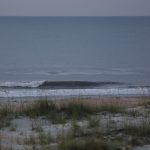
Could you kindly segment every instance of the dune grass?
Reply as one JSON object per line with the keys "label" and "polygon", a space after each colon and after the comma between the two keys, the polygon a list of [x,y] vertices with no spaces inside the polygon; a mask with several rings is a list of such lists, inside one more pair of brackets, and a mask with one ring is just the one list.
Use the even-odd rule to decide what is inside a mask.
{"label": "dune grass", "polygon": [[135,125],[129,124],[124,126],[126,127],[124,129],[126,134],[136,136],[140,136],[144,137],[142,136],[149,137],[150,137],[150,121],[148,122],[144,121],[140,124],[139,125]]}
{"label": "dune grass", "polygon": [[122,113],[125,111],[125,107],[119,105],[113,104],[103,104],[94,106],[89,104],[85,102],[79,101],[72,101],[66,103],[60,102],[59,103],[54,101],[43,100],[39,100],[25,105],[23,103],[17,104],[17,107],[12,106],[14,105],[8,104],[4,105],[1,107],[0,108],[0,127],[6,126],[9,122],[10,118],[14,118],[20,116],[26,116],[32,118],[36,118],[41,116],[46,118],[52,122],[50,123],[57,124],[62,124],[66,122],[66,120],[74,118],[79,119],[88,118],[90,114],[91,115],[102,112],[117,113]]}
{"label": "dune grass", "polygon": [[6,127],[10,125],[10,121],[11,121],[14,115],[14,113],[10,104],[8,104],[4,106],[0,106],[0,129],[4,127]]}
{"label": "dune grass", "polygon": [[70,140],[61,142],[59,146],[61,150],[121,150],[119,143],[116,142],[104,141],[100,139],[92,138],[83,138],[85,139],[75,140]]}
{"label": "dune grass", "polygon": [[100,126],[100,118],[95,118],[97,117],[92,118],[94,117],[89,117],[88,122],[88,128],[96,128]]}
{"label": "dune grass", "polygon": [[[126,118],[123,116],[125,115],[128,117],[141,117],[138,112],[133,110],[129,113],[127,107],[119,104],[113,103],[104,104],[100,103],[96,105],[92,105],[88,102],[80,100],[71,100],[66,102],[64,101],[52,101],[42,99],[44,100],[40,100],[24,104],[22,102],[15,107],[9,103],[0,107],[0,128],[6,127],[6,126],[10,125],[10,120],[19,116],[28,117],[32,119],[43,119],[48,120],[49,125],[58,124],[63,127],[66,123],[70,125],[66,132],[60,132],[60,138],[54,137],[49,133],[45,133],[43,126],[40,124],[33,123],[31,130],[36,133],[36,136],[34,135],[29,136],[24,139],[24,144],[31,146],[35,149],[39,146],[48,146],[53,143],[57,143],[58,149],[63,150],[121,150],[123,140],[123,136],[130,136],[133,138],[132,142],[134,143],[132,144],[141,143],[136,141],[141,138],[150,137],[150,129],[149,125],[150,123],[149,116],[145,117],[145,115],[139,124],[127,124],[127,120],[121,121],[124,122],[123,127],[119,130],[113,126],[117,122],[111,122],[112,117],[118,116]],[[107,122],[102,127],[102,119]],[[122,135],[122,139],[117,137],[118,133]],[[15,131],[14,127],[9,129]],[[149,107],[149,102],[145,104]],[[81,125],[81,121],[83,121],[83,124]],[[133,137],[138,137],[134,138]]]}

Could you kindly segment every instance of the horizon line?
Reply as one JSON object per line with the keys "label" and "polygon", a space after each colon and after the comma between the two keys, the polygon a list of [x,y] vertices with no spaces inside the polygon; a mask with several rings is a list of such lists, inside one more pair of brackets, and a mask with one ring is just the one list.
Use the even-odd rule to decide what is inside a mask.
{"label": "horizon line", "polygon": [[60,15],[55,16],[41,15],[37,16],[39,15],[32,15],[34,16],[30,15],[0,15],[0,17],[150,17],[150,15],[130,15],[132,16],[126,15],[117,15],[107,16],[109,15],[103,16],[96,16],[98,15],[92,16],[86,16],[88,15],[82,16],[74,16],[76,15],[70,16],[58,16]]}

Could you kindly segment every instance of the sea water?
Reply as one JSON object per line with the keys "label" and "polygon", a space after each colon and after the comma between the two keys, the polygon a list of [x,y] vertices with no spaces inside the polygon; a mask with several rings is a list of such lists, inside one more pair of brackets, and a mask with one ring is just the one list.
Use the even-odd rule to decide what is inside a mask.
{"label": "sea water", "polygon": [[[147,94],[149,93],[150,79],[150,17],[0,17],[0,97],[21,97],[32,96],[71,95],[115,95],[119,94],[129,95],[131,94],[136,95]],[[81,84],[77,83],[81,80]],[[45,82],[49,84],[46,86]]]}

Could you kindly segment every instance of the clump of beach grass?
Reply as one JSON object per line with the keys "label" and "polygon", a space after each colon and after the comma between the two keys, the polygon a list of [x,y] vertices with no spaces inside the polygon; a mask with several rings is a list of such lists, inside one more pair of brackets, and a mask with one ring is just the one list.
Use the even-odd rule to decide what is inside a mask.
{"label": "clump of beach grass", "polygon": [[145,101],[141,104],[145,106],[145,108],[150,108],[150,100],[149,99]]}
{"label": "clump of beach grass", "polygon": [[126,134],[136,136],[140,136],[145,137],[143,136],[150,137],[150,122],[142,122],[142,123],[138,125],[134,125],[130,124],[124,126],[126,127],[124,129]]}
{"label": "clump of beach grass", "polygon": [[82,139],[70,140],[61,142],[59,146],[61,148],[59,149],[66,150],[121,150],[121,147],[119,143],[115,142],[108,141],[104,141],[100,139],[92,138],[86,138]]}
{"label": "clump of beach grass", "polygon": [[6,127],[10,125],[10,122],[13,118],[14,112],[12,106],[9,104],[4,105],[0,106],[0,128]]}
{"label": "clump of beach grass", "polygon": [[43,132],[43,129],[41,125],[35,120],[33,121],[32,122],[32,130],[38,132]]}
{"label": "clump of beach grass", "polygon": [[23,109],[22,114],[23,114],[30,117],[34,117],[45,116],[55,124],[56,123],[65,123],[66,118],[67,119],[70,119],[75,116],[77,118],[75,119],[80,119],[85,118],[96,113],[101,112],[118,113],[123,113],[125,109],[123,106],[116,105],[110,104],[103,104],[96,106],[91,105],[81,101],[71,101],[67,103],[60,103],[59,105],[56,103],[52,101],[44,100],[40,100],[35,102],[29,106]]}
{"label": "clump of beach grass", "polygon": [[89,105],[82,102],[77,101],[79,102],[74,101],[76,102],[70,101],[72,102],[69,102],[66,104],[61,105],[60,107],[60,111],[65,113],[67,116],[73,118],[71,117],[76,117],[77,119],[81,118],[86,117],[90,114],[94,114],[96,112],[95,108]]}
{"label": "clump of beach grass", "polygon": [[98,109],[99,112],[104,112],[115,113],[113,114],[118,113],[125,113],[126,107],[121,105],[115,104],[103,104],[99,106]]}
{"label": "clump of beach grass", "polygon": [[32,145],[33,146],[37,144],[37,138],[35,136],[31,135],[27,137],[27,135],[24,140],[24,144],[28,145]]}
{"label": "clump of beach grass", "polygon": [[126,111],[126,114],[133,117],[137,117],[142,115],[138,110],[132,109],[133,110]]}
{"label": "clump of beach grass", "polygon": [[88,128],[98,128],[100,125],[100,118],[94,117],[89,117],[88,122]]}
{"label": "clump of beach grass", "polygon": [[22,112],[23,115],[28,116],[32,118],[36,118],[41,116],[45,117],[49,120],[54,124],[65,123],[65,119],[64,117],[59,110],[59,109],[56,104],[55,102],[46,100],[38,100],[40,101],[36,101],[29,106],[26,106]]}
{"label": "clump of beach grass", "polygon": [[0,120],[7,117],[8,116],[28,116],[32,118],[35,118],[40,116],[44,116],[55,122],[55,120],[63,123],[66,118],[71,118],[75,115],[77,119],[89,116],[90,115],[100,112],[104,112],[105,111],[111,113],[119,113],[124,112],[125,107],[114,104],[100,104],[97,106],[91,105],[85,102],[79,101],[73,101],[71,100],[70,102],[64,103],[59,102],[59,105],[57,102],[48,100],[38,100],[31,103],[24,105],[20,104],[17,109],[12,107],[11,105],[6,105],[0,108]]}
{"label": "clump of beach grass", "polygon": [[45,100],[39,100],[37,101],[36,101],[28,106],[27,106],[22,110],[22,114],[26,115],[27,116],[35,118],[40,116],[44,116],[47,115],[53,111],[56,111],[56,107],[54,102]]}
{"label": "clump of beach grass", "polygon": [[80,101],[72,101],[62,105],[60,107],[60,111],[62,111],[66,114],[70,116],[76,116],[77,119],[81,118],[85,118],[89,116],[89,115],[93,115],[97,113],[103,112],[114,113],[124,113],[126,108],[126,107],[121,105],[115,104],[105,104],[91,105],[91,104],[87,102],[87,104],[84,100],[84,102]]}
{"label": "clump of beach grass", "polygon": [[51,134],[49,133],[51,132],[46,133],[42,132],[41,133],[40,132],[38,136],[39,142],[39,144],[42,145],[46,145],[51,143],[55,141]]}
{"label": "clump of beach grass", "polygon": [[38,132],[40,133],[36,136],[31,135],[27,137],[25,137],[24,142],[24,144],[32,146],[43,145],[47,145],[52,143],[56,140],[51,136],[50,132],[46,133],[42,132]]}
{"label": "clump of beach grass", "polygon": [[16,125],[15,124],[11,124],[10,127],[10,131],[16,131],[17,129]]}

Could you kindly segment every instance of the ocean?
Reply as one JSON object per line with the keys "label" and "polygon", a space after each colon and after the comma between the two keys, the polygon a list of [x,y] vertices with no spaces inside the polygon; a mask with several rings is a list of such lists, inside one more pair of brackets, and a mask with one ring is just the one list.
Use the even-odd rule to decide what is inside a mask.
{"label": "ocean", "polygon": [[0,98],[13,98],[51,96],[104,96],[139,95],[149,95],[150,87],[150,17],[0,17]]}

